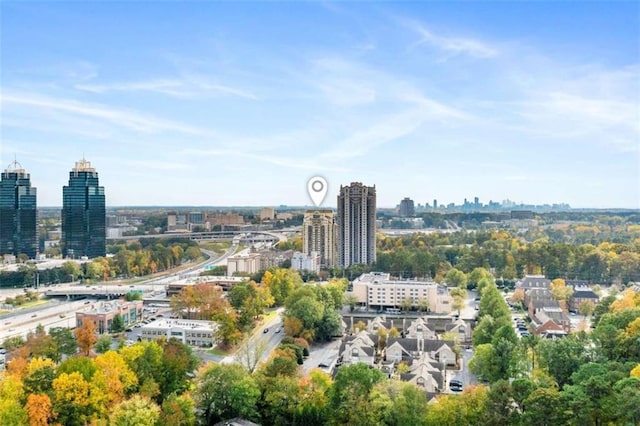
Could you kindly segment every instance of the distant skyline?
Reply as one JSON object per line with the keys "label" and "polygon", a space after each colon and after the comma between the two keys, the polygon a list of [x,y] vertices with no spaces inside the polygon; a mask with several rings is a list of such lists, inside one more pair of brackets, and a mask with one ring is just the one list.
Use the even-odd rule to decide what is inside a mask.
{"label": "distant skyline", "polygon": [[38,189],[38,206],[62,206],[62,189],[75,162],[84,157],[94,166],[105,189],[107,206],[216,206],[311,205],[306,188],[309,177],[323,175],[330,185],[323,206],[335,207],[340,186],[356,182],[376,187],[379,208],[394,207],[406,196],[418,203],[460,204],[464,198],[534,204],[568,203],[575,208],[640,208],[640,5],[636,2],[29,2],[3,1],[0,5],[0,166],[3,170],[16,158],[31,176],[31,184]]}

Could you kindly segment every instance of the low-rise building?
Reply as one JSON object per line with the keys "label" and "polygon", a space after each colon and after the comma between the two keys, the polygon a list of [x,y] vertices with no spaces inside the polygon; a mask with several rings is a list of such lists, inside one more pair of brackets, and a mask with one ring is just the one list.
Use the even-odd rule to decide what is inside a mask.
{"label": "low-rise building", "polygon": [[594,305],[598,303],[599,297],[590,287],[586,286],[574,286],[574,291],[569,300],[569,310],[572,312],[578,312],[581,304],[584,302],[588,302]]}
{"label": "low-rise building", "polygon": [[213,346],[215,339],[214,335],[217,328],[217,323],[210,321],[175,319],[159,319],[141,327],[141,340],[151,341],[163,338],[168,339],[175,338],[186,344],[193,346],[205,347],[209,347]]}
{"label": "low-rise building", "polygon": [[207,284],[221,287],[224,291],[235,285],[246,281],[246,279],[242,277],[222,276],[203,276],[196,279],[190,279],[173,282],[167,285],[166,289],[167,291],[167,297],[171,297],[180,293],[185,288],[191,286],[202,284]]}
{"label": "low-rise building", "polygon": [[111,332],[113,327],[113,320],[118,313],[122,318],[125,326],[132,324],[141,320],[143,312],[143,302],[139,300],[129,302],[118,300],[107,302],[98,302],[94,304],[90,310],[83,312],[76,312],[76,321],[77,327],[81,327],[87,321],[93,322],[95,330],[100,334]]}
{"label": "low-rise building", "polygon": [[251,252],[233,255],[227,259],[227,272],[229,275],[240,274],[254,274],[261,270],[261,256],[259,253]]}
{"label": "low-rise building", "polygon": [[274,220],[275,216],[276,213],[274,208],[270,207],[265,207],[260,210],[260,220]]}
{"label": "low-rise building", "polygon": [[369,308],[397,308],[408,303],[415,308],[426,306],[431,313],[448,314],[452,311],[452,300],[447,288],[432,281],[423,281],[415,279],[404,279],[392,278],[389,273],[373,272],[364,274],[353,281],[353,293],[357,298],[359,304],[365,305]]}

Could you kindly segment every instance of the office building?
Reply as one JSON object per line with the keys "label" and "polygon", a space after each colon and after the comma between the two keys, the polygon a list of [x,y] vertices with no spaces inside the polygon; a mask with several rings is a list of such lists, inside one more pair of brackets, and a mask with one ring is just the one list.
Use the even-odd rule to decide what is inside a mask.
{"label": "office building", "polygon": [[328,268],[335,266],[336,246],[336,230],[333,211],[329,210],[307,210],[304,215],[302,231],[303,245],[303,253],[309,257],[313,252],[320,254],[320,266]]}
{"label": "office building", "polygon": [[3,173],[0,182],[0,255],[10,254],[16,256],[24,254],[32,259],[36,258],[38,247],[36,188],[31,187],[30,176],[16,160]]}
{"label": "office building", "polygon": [[376,193],[375,186],[371,187],[366,186],[356,181],[348,186],[341,186],[338,198],[337,220],[338,252],[338,266],[345,268],[355,264],[373,264],[376,260]]}
{"label": "office building", "polygon": [[166,319],[162,318],[152,322],[141,327],[140,339],[144,341],[154,341],[163,338],[167,340],[174,338],[179,340],[183,343],[188,345],[202,347],[211,347],[216,342],[215,333],[218,327],[216,323],[211,321],[175,319]]}
{"label": "office building", "polygon": [[232,276],[235,274],[242,274],[249,275],[257,273],[261,268],[261,254],[253,252],[245,253],[247,252],[233,255],[227,259],[227,275]]}
{"label": "office building", "polygon": [[104,187],[99,186],[98,173],[85,158],[77,162],[69,175],[69,185],[63,187],[62,232],[62,253],[64,257],[79,258],[84,256],[92,258],[106,255],[106,219]]}
{"label": "office building", "polygon": [[452,310],[452,299],[446,287],[440,285],[432,281],[421,281],[414,279],[402,279],[392,278],[389,273],[374,272],[364,274],[353,281],[353,294],[358,298],[358,303],[366,306],[370,309],[374,308],[399,311],[401,306],[408,303],[415,309],[421,309],[421,307],[428,307],[429,312],[440,314],[449,314]]}
{"label": "office building", "polygon": [[411,199],[407,197],[400,201],[399,214],[402,217],[411,217],[415,216],[415,210],[414,201]]}
{"label": "office building", "polygon": [[135,301],[127,302],[122,301],[102,302],[95,305],[88,311],[84,312],[76,312],[76,321],[77,327],[82,327],[83,323],[88,321],[92,322],[96,331],[100,334],[108,333],[113,331],[113,321],[116,315],[120,315],[123,321],[125,327],[142,320],[143,306],[143,301],[139,300]]}

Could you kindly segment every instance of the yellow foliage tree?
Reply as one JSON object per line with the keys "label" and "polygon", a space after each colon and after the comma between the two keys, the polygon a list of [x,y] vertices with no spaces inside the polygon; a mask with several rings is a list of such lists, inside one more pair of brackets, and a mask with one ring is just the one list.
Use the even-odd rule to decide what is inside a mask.
{"label": "yellow foliage tree", "polygon": [[138,381],[136,376],[128,366],[123,357],[115,351],[109,351],[95,358],[95,363],[97,370],[92,380],[92,384],[98,391],[102,403],[101,407],[108,408],[122,401],[127,394],[134,389]]}
{"label": "yellow foliage tree", "polygon": [[639,364],[634,368],[632,369],[630,373],[630,377],[632,377],[640,379],[640,364]]}
{"label": "yellow foliage tree", "polygon": [[626,289],[622,294],[621,298],[619,298],[611,304],[610,308],[610,312],[619,312],[628,309],[635,308],[637,305],[635,292],[631,289]]}
{"label": "yellow foliage tree", "polygon": [[49,423],[49,419],[52,414],[52,404],[48,395],[44,394],[30,394],[27,399],[26,406],[30,426],[47,426]]}
{"label": "yellow foliage tree", "polygon": [[629,324],[625,330],[626,333],[629,338],[633,338],[637,336],[640,336],[640,316],[633,321]]}
{"label": "yellow foliage tree", "polygon": [[88,421],[95,410],[93,404],[90,391],[91,388],[88,382],[86,382],[81,374],[77,372],[70,373],[72,374],[63,373],[53,381],[53,410],[55,418],[62,424],[72,423],[76,424]]}

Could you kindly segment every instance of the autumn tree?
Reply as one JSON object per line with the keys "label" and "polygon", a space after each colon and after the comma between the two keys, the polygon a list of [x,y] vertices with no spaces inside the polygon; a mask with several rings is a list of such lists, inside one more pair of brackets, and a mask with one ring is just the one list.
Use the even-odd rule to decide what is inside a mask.
{"label": "autumn tree", "polygon": [[195,408],[195,402],[189,394],[177,395],[174,393],[164,400],[162,404],[159,424],[170,426],[192,426],[196,423]]}
{"label": "autumn tree", "polygon": [[44,394],[35,394],[33,393],[28,395],[27,401],[25,406],[29,419],[30,426],[49,426],[49,420],[52,415],[52,404],[48,395]]}
{"label": "autumn tree", "polygon": [[74,426],[82,426],[89,420],[96,409],[92,402],[89,383],[86,382],[80,373],[75,372],[70,374],[62,373],[53,382],[53,409],[54,415],[59,422],[65,425]]}
{"label": "autumn tree", "polygon": [[88,356],[97,340],[94,325],[92,321],[83,321],[82,326],[75,328],[75,334],[78,345],[80,350],[84,355]]}

